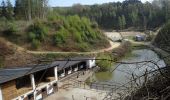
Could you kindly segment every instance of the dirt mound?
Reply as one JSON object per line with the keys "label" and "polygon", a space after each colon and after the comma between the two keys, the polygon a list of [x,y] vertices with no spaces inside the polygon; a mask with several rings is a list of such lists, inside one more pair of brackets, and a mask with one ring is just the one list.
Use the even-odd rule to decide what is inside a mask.
{"label": "dirt mound", "polygon": [[19,66],[23,66],[28,64],[32,62],[35,58],[33,55],[29,54],[23,49],[18,48],[18,47],[7,42],[5,39],[1,38],[0,39],[0,56],[1,60],[0,58],[1,62],[0,60],[1,64],[0,63],[1,67],[6,68]]}

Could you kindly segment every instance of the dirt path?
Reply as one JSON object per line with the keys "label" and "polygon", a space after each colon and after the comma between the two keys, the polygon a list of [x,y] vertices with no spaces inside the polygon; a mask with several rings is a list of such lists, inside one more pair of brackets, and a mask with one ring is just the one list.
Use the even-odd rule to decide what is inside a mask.
{"label": "dirt path", "polygon": [[120,43],[116,43],[111,41],[109,41],[111,46],[108,48],[103,49],[89,52],[58,52],[44,51],[27,51],[28,53],[35,54],[95,54],[104,52],[108,51],[112,51],[111,50],[118,47],[119,45],[120,47]]}
{"label": "dirt path", "polygon": [[106,92],[104,91],[97,91],[93,90],[95,91],[83,89],[77,88],[70,88],[68,89],[60,89],[59,92],[56,93],[46,98],[45,100],[103,100],[104,96],[105,98]]}
{"label": "dirt path", "polygon": [[[93,51],[87,52],[61,52],[55,51],[57,52],[49,51],[34,51],[26,50],[26,49],[22,47],[12,43],[2,37],[0,37],[0,40],[4,41],[5,43],[11,47],[15,48],[16,51],[21,52],[19,51],[24,51],[31,54],[88,54],[86,55],[91,54],[95,54],[104,52],[111,51],[113,49],[118,47],[119,45],[120,47],[120,43],[114,42],[113,43],[110,39],[109,41],[110,43],[110,47],[103,49]],[[107,35],[109,39],[110,37],[110,36],[106,34],[106,37]]]}

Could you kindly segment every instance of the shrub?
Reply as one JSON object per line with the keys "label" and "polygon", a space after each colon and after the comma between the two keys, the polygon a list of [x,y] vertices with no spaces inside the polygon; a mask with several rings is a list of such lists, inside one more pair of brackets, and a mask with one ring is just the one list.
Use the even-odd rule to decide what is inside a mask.
{"label": "shrub", "polygon": [[92,22],[91,27],[95,29],[99,27],[98,26],[97,22]]}
{"label": "shrub", "polygon": [[36,39],[36,37],[35,33],[31,32],[28,33],[28,38],[31,43],[34,39]]}
{"label": "shrub", "polygon": [[47,35],[48,30],[46,26],[41,22],[40,21],[36,21],[34,24],[29,27],[29,32],[33,32],[30,34],[35,34],[35,38],[40,41],[44,41]]}
{"label": "shrub", "polygon": [[34,49],[38,49],[40,46],[40,41],[35,39],[32,41],[32,48]]}
{"label": "shrub", "polygon": [[90,49],[88,44],[86,43],[78,43],[77,46],[80,50],[81,51],[89,51],[89,49]]}
{"label": "shrub", "polygon": [[60,33],[59,33],[55,35],[54,38],[54,42],[56,45],[61,44],[65,42],[64,36]]}
{"label": "shrub", "polygon": [[[112,62],[107,60],[100,60],[96,62],[99,67],[100,67],[100,71],[107,71],[111,68],[112,64]],[[96,58],[99,59],[110,59],[112,58],[108,55],[110,54],[101,54]]]}
{"label": "shrub", "polygon": [[15,24],[11,23],[8,23],[5,30],[3,32],[4,35],[8,36],[13,35],[17,32],[17,28]]}
{"label": "shrub", "polygon": [[54,39],[54,44],[57,45],[61,44],[66,42],[66,38],[67,38],[69,34],[68,30],[63,27],[55,34]]}
{"label": "shrub", "polygon": [[74,39],[75,37],[76,42],[81,43],[79,42],[83,42],[82,41],[81,33],[76,30],[76,29],[72,27],[70,30],[73,35]]}

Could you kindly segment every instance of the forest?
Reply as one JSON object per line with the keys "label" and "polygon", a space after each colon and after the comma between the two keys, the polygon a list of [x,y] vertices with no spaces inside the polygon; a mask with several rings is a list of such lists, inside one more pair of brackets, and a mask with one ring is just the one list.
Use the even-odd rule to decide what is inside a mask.
{"label": "forest", "polygon": [[88,18],[84,17],[80,17],[77,15],[73,15],[65,16],[54,13],[53,12],[47,5],[48,5],[48,0],[16,0],[14,8],[12,5],[10,1],[10,0],[5,1],[2,1],[2,5],[0,13],[1,17],[0,18],[1,23],[0,24],[1,28],[0,29],[0,35],[8,40],[24,47],[24,48],[38,50],[47,50],[54,51],[52,50],[65,51],[89,51],[98,48],[104,48],[108,46],[109,46],[109,44],[106,38],[103,33],[99,30],[98,25],[94,22],[90,21]]}
{"label": "forest", "polygon": [[[170,61],[169,54],[162,55],[159,50],[167,52],[165,53],[170,53],[170,0],[153,0],[153,2],[141,2],[141,0],[125,0],[122,2],[113,2],[101,4],[88,5],[76,4],[70,7],[51,7],[47,4],[49,0],[16,0],[13,5],[10,0],[2,0],[0,8],[0,68],[8,68],[18,66],[23,66],[31,64],[45,64],[64,58],[68,58],[67,62],[64,66],[68,63],[71,57],[76,56],[96,56],[97,59],[90,59],[94,61],[97,60],[95,66],[98,66],[99,71],[106,71],[113,75],[117,74],[112,74],[122,63],[125,70],[119,70],[117,79],[121,76],[121,72],[129,74],[131,71],[133,76],[129,77],[130,83],[135,83],[135,85],[131,84],[130,87],[126,87],[126,84],[121,87],[124,87],[123,91],[127,90],[127,94],[123,95],[118,93],[118,97],[125,96],[127,100],[141,100],[139,99],[148,100],[152,99],[159,100],[166,96],[170,98],[169,90],[170,92],[169,83],[170,85],[169,63]],[[154,70],[143,70],[144,82],[140,81],[140,77],[133,73],[134,71],[127,70],[134,66],[130,66],[127,64],[135,64],[134,69],[139,70],[144,67],[151,67]],[[140,33],[147,36],[147,31],[155,33],[154,34],[149,41],[134,41],[137,35],[135,35]],[[120,35],[121,39],[114,41],[103,32],[112,30],[113,35],[117,33]],[[120,34],[122,32],[137,33],[126,39]],[[159,66],[158,62],[164,60],[165,56],[168,60],[165,60],[167,70]],[[158,51],[154,50],[153,52],[156,56],[156,60],[152,62],[152,57],[150,52],[152,49],[158,49]],[[132,54],[133,51],[139,50],[142,50],[142,54],[137,54],[139,53]],[[152,67],[149,63],[153,63],[157,67]],[[144,61],[139,61],[143,59],[137,59],[144,56]],[[105,81],[113,84],[113,80],[109,81]],[[161,60],[156,61],[158,56]],[[108,96],[115,96],[108,93]],[[156,73],[150,73],[151,72],[155,71],[156,68]],[[147,54],[144,50],[149,51]],[[151,56],[151,60],[147,61]],[[134,88],[129,91],[129,88]],[[137,81],[138,77],[140,82]],[[161,74],[157,74],[158,71]],[[98,76],[103,77],[104,75]],[[102,88],[104,89],[104,84]],[[111,92],[113,92],[112,88]],[[83,74],[84,76],[84,69]]]}
{"label": "forest", "polygon": [[[119,30],[135,30],[139,31],[154,30],[154,31],[164,26],[165,23],[168,23],[170,17],[170,1],[166,0],[153,0],[153,2],[147,2],[143,3],[139,0],[126,0],[122,2],[114,2],[102,4],[87,5],[75,4],[71,7],[48,7],[48,0],[15,0],[15,5],[12,5],[10,0],[1,1],[0,16],[0,35],[8,40],[24,47],[28,49],[41,50],[51,50],[67,51],[71,50],[76,51],[88,51],[95,48],[95,47],[99,48],[103,48],[108,47],[106,37],[102,33],[101,29],[106,30],[104,29]],[[165,36],[167,30],[159,32],[161,36],[169,37]],[[162,43],[158,36],[156,39],[157,43]],[[47,46],[41,46],[45,44]],[[168,39],[165,40],[169,41]],[[168,27],[168,24],[166,26]]]}
{"label": "forest", "polygon": [[90,18],[92,20],[97,22],[101,28],[106,29],[111,29],[120,30],[129,28],[145,30],[150,29],[154,29],[162,25],[166,22],[167,22],[170,17],[170,1],[166,0],[155,0],[151,3],[149,2],[143,3],[139,0],[126,0],[122,2],[115,2],[107,3],[99,5],[100,4],[90,5],[92,6],[86,5],[76,4],[71,7],[56,7],[55,9],[56,13],[58,13],[64,15],[74,15],[76,14],[82,17],[83,16]]}

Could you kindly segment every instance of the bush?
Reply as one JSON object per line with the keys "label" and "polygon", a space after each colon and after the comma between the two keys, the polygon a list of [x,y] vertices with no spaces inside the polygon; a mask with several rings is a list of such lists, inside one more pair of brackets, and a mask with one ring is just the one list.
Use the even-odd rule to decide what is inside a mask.
{"label": "bush", "polygon": [[76,42],[81,43],[82,41],[81,33],[76,30],[76,29],[72,27],[70,30],[73,35],[74,39],[75,37]]}
{"label": "bush", "polygon": [[[100,71],[106,71],[110,70],[111,66],[112,66],[112,62],[107,60],[100,60],[96,62],[99,67],[100,67]],[[99,59],[110,59],[112,58],[108,55],[110,54],[101,54],[96,58]]]}
{"label": "bush", "polygon": [[80,50],[81,51],[89,51],[89,49],[90,49],[88,44],[86,43],[78,43],[77,46]]}
{"label": "bush", "polygon": [[63,27],[55,34],[54,39],[54,43],[55,45],[59,45],[66,42],[66,38],[67,38],[69,34],[68,30]]}
{"label": "bush", "polygon": [[32,48],[34,49],[38,49],[40,46],[40,41],[35,39],[32,41]]}
{"label": "bush", "polygon": [[28,38],[31,43],[34,39],[36,39],[36,37],[35,33],[31,32],[28,33]]}
{"label": "bush", "polygon": [[99,27],[98,26],[97,22],[93,22],[91,25],[91,27],[95,29]]}
{"label": "bush", "polygon": [[16,34],[17,30],[17,29],[16,25],[12,23],[8,23],[5,30],[3,32],[4,35],[8,36]]}
{"label": "bush", "polygon": [[[48,30],[46,26],[41,22],[40,21],[36,21],[34,24],[29,27],[29,32],[32,32],[31,35],[32,33],[32,37],[34,33],[35,35],[35,39],[39,40],[40,41],[44,41],[47,35]],[[31,33],[29,33],[29,34],[30,34]]]}

